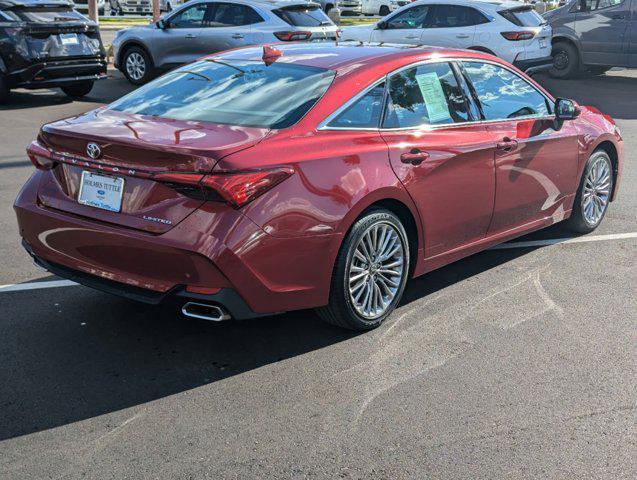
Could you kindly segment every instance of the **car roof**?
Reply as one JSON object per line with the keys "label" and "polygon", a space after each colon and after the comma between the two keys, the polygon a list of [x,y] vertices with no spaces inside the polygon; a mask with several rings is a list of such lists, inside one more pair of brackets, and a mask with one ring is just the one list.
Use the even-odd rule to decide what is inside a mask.
{"label": "car roof", "polygon": [[[311,43],[273,44],[275,48],[280,50],[282,54],[276,61],[281,63],[302,65],[334,70],[342,74],[349,72],[367,70],[383,64],[407,64],[417,61],[435,58],[458,57],[495,59],[490,55],[481,52],[430,46],[379,44],[347,41],[335,43],[331,42]],[[210,55],[209,58],[228,60],[262,61],[264,51],[263,46],[241,48]]]}
{"label": "car roof", "polygon": [[72,1],[68,0],[4,0],[0,0],[0,8],[3,8],[7,9],[15,7],[37,7],[35,6],[44,7],[69,7],[73,5]]}
{"label": "car roof", "polygon": [[532,5],[523,3],[519,1],[509,0],[417,0],[409,5],[422,4],[424,5],[429,4],[446,4],[487,8],[496,9],[508,9],[528,6],[532,8]]}
{"label": "car roof", "polygon": [[[271,10],[286,7],[301,5],[308,6],[312,5],[313,6],[320,7],[319,3],[313,1],[301,0],[224,0],[230,3],[236,3],[241,4],[252,5]],[[220,0],[201,0],[204,1],[222,1]]]}

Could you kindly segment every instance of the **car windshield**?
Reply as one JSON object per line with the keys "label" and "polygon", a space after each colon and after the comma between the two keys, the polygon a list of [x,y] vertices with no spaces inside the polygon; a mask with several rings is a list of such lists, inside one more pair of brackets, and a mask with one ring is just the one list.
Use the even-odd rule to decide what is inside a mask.
{"label": "car windshield", "polygon": [[87,22],[88,20],[85,16],[67,7],[38,7],[36,8],[17,8],[3,11],[4,16],[14,21],[18,21],[34,23],[47,23],[70,22]]}
{"label": "car windshield", "polygon": [[535,11],[532,6],[525,6],[521,7],[517,7],[509,10],[500,11],[499,14],[517,26],[526,27],[536,27],[546,23],[544,18]]}
{"label": "car windshield", "polygon": [[190,120],[232,125],[279,129],[289,127],[301,119],[313,106],[329,87],[335,75],[334,71],[314,67],[277,63],[267,65],[263,62],[207,59],[183,67],[167,74],[111,104],[110,109],[129,113],[183,120]]}
{"label": "car windshield", "polygon": [[318,6],[297,5],[274,10],[273,12],[291,26],[314,27],[325,25],[332,25],[332,22]]}

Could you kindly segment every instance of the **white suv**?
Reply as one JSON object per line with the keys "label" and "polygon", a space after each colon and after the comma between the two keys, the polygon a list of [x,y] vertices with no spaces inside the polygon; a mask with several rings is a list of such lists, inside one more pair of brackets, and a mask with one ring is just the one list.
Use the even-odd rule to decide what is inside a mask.
{"label": "white suv", "polygon": [[343,27],[341,41],[353,40],[367,42],[399,43],[421,45],[429,45],[477,50],[495,55],[513,64],[522,70],[531,73],[548,69],[552,66],[551,47],[552,30],[542,17],[536,13],[532,6],[513,1],[483,0],[419,0],[398,9],[375,24],[362,26]]}

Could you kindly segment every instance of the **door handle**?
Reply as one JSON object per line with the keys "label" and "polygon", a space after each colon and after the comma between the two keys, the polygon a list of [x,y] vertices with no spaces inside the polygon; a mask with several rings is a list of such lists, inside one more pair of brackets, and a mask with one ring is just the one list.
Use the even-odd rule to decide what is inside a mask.
{"label": "door handle", "polygon": [[192,34],[186,34],[184,38],[188,39],[192,39],[196,38],[196,36]]}
{"label": "door handle", "polygon": [[423,152],[418,149],[414,148],[410,152],[406,153],[402,153],[400,157],[402,163],[416,165],[420,165],[424,161],[428,159],[430,155],[426,152]]}
{"label": "door handle", "polygon": [[232,35],[232,38],[235,39],[240,39],[244,38],[244,35],[236,33]]}
{"label": "door handle", "polygon": [[459,34],[455,36],[457,37],[456,38],[462,39],[466,39],[470,37],[468,34]]}
{"label": "door handle", "polygon": [[518,142],[515,140],[513,140],[508,137],[504,137],[502,141],[498,142],[497,141],[496,148],[499,150],[507,152],[511,151],[517,148]]}
{"label": "door handle", "polygon": [[408,35],[404,38],[411,39],[419,39],[420,37],[420,35]]}

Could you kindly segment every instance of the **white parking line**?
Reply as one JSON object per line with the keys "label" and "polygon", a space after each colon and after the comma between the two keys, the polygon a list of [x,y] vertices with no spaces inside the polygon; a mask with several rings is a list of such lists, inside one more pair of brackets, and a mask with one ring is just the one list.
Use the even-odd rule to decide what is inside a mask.
{"label": "white parking line", "polygon": [[55,280],[53,281],[35,282],[16,284],[0,285],[0,293],[28,290],[51,288],[64,287],[76,285],[78,284],[74,282],[69,280]]}
{"label": "white parking line", "polygon": [[[630,233],[601,235],[591,235],[579,237],[570,237],[551,239],[528,241],[505,243],[489,248],[492,250],[537,247],[558,244],[563,244],[582,243],[637,238],[637,231]],[[0,285],[0,293],[28,290],[52,288],[64,287],[78,285],[77,283],[69,280],[53,280],[55,281],[34,282],[15,284]]]}

